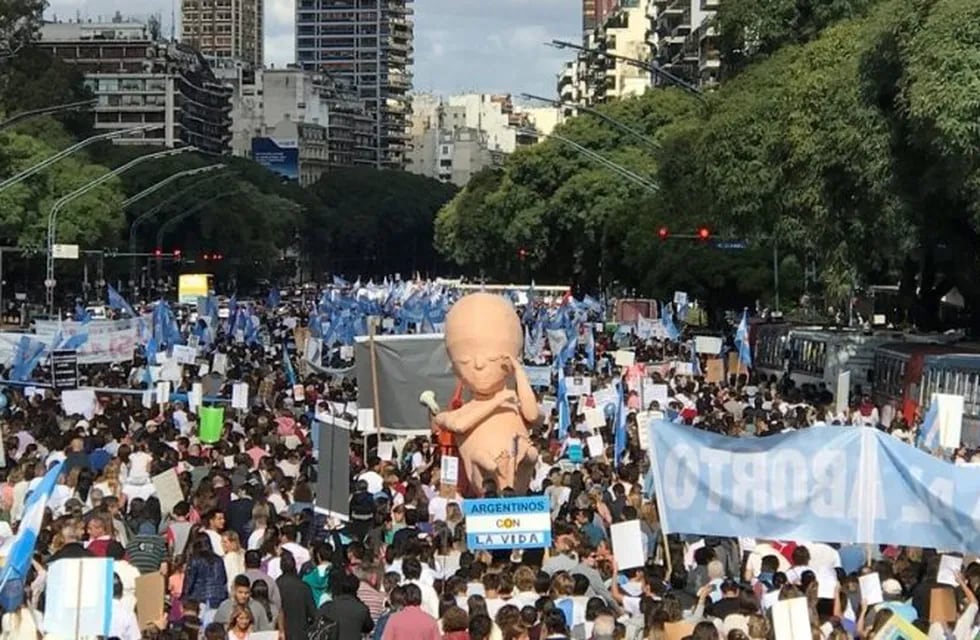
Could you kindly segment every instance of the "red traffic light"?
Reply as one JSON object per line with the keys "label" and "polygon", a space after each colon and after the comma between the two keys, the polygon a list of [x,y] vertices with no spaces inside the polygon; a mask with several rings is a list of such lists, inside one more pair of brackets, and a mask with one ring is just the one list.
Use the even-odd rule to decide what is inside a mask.
{"label": "red traffic light", "polygon": [[213,255],[213,259],[219,261],[223,259],[223,254],[219,253]]}
{"label": "red traffic light", "polygon": [[182,254],[181,250],[179,249],[174,249],[173,252],[173,257],[176,259],[180,259]]}
{"label": "red traffic light", "polygon": [[669,235],[669,231],[667,227],[661,227],[658,231],[658,235],[661,240],[665,240],[667,239]]}
{"label": "red traffic light", "polygon": [[518,251],[518,255],[519,259],[523,261],[527,258],[528,252],[525,248],[521,247]]}
{"label": "red traffic light", "polygon": [[210,255],[206,253],[202,255],[204,261],[209,261],[210,259]]}
{"label": "red traffic light", "polygon": [[698,238],[701,240],[708,240],[710,237],[710,230],[706,227],[702,227],[698,229]]}
{"label": "red traffic light", "polygon": [[159,258],[162,257],[162,249],[160,248],[156,248],[154,252],[155,257]]}

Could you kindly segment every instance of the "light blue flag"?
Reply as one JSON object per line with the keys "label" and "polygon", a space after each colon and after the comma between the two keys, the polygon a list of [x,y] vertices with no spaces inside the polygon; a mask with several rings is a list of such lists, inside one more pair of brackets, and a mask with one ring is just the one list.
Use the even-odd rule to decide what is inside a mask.
{"label": "light blue flag", "polygon": [[622,379],[616,385],[618,401],[616,415],[616,420],[614,434],[614,465],[618,467],[623,453],[627,447],[627,409]]}
{"label": "light blue flag", "polygon": [[672,341],[677,341],[680,336],[680,332],[675,324],[673,314],[670,303],[665,303],[662,308],[663,312],[661,320],[667,338]]}
{"label": "light blue flag", "polygon": [[650,441],[650,457],[661,523],[667,533],[751,537],[788,540],[816,540],[846,544],[884,544],[938,548],[952,552],[977,553],[980,549],[980,477],[973,468],[957,466],[932,456],[876,429],[861,427],[816,427],[760,438],[734,438],[671,423],[650,421],[646,426]]}
{"label": "light blue flag", "polygon": [[[9,583],[20,584],[20,601],[23,601],[23,584],[29,570],[39,534],[43,525],[44,513],[64,464],[62,460],[49,469],[34,490],[27,495],[23,516],[17,533],[10,547],[0,579],[0,591],[3,595],[3,600],[16,599],[15,590],[8,588]],[[19,603],[10,608],[9,602],[3,602],[4,608],[9,611],[15,609]]]}
{"label": "light blue flag", "polygon": [[558,366],[558,372],[556,401],[558,412],[558,439],[563,442],[567,436],[571,425],[570,409],[567,391],[567,386],[564,368],[564,362]]}
{"label": "light blue flag", "polygon": [[917,443],[919,447],[928,450],[934,450],[939,444],[939,439],[940,431],[938,419],[938,402],[933,399],[919,429],[917,437]]}
{"label": "light blue flag", "polygon": [[743,315],[739,324],[736,330],[735,339],[735,343],[737,347],[740,361],[748,368],[752,368],[752,361],[751,348],[749,338],[747,310],[743,310]]}
{"label": "light blue flag", "polygon": [[114,309],[124,311],[134,318],[138,317],[135,311],[132,307],[111,285],[107,285],[108,306]]}

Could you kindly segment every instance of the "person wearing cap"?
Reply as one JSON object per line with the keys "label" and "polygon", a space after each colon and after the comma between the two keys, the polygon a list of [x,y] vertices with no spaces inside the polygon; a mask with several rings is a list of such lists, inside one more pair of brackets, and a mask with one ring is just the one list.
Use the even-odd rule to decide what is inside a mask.
{"label": "person wearing cap", "polygon": [[901,584],[897,579],[891,578],[882,581],[881,585],[884,602],[877,605],[876,609],[889,609],[910,623],[914,622],[919,617],[917,611],[903,596],[903,588]]}

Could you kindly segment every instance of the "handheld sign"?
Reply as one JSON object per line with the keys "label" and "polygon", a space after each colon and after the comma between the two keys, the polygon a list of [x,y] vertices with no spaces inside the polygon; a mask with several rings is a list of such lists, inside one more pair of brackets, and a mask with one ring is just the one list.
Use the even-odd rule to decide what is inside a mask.
{"label": "handheld sign", "polygon": [[467,548],[472,549],[506,549],[549,548],[552,542],[550,503],[547,496],[535,496],[501,499],[485,499],[465,500],[463,504],[467,536]]}

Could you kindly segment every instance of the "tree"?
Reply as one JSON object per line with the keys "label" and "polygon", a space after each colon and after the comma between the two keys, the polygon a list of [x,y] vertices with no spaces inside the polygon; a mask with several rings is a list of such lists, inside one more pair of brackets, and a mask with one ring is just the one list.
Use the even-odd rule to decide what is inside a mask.
{"label": "tree", "polygon": [[365,167],[351,167],[328,172],[310,190],[322,207],[312,212],[321,228],[312,255],[315,269],[367,276],[381,276],[395,272],[410,273],[418,271],[434,275],[440,271],[438,259],[433,247],[433,228],[436,212],[456,194],[455,186],[406,172],[377,170]]}
{"label": "tree", "polygon": [[47,5],[46,0],[5,0],[0,7],[0,63],[4,62],[5,58],[16,55],[22,49],[35,40],[43,20],[43,12]]}

